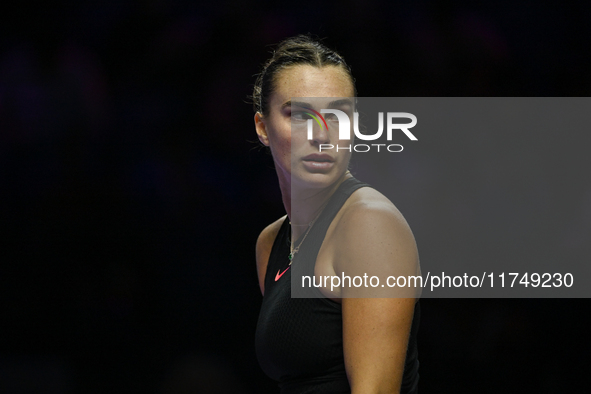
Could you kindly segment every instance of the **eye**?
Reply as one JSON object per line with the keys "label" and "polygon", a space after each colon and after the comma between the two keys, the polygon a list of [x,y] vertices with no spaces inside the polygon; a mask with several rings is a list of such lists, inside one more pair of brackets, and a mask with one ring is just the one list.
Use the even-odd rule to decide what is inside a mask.
{"label": "eye", "polygon": [[310,115],[309,113],[302,111],[295,111],[291,113],[291,117],[292,121],[306,121],[309,119],[313,119]]}
{"label": "eye", "polygon": [[334,114],[332,113],[326,113],[328,114],[324,114],[324,117],[327,122],[333,122],[338,121],[338,117]]}

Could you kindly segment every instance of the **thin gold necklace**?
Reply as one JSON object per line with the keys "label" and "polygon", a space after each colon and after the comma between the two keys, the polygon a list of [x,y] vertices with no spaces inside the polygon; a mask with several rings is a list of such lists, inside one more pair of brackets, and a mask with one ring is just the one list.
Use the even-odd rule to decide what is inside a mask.
{"label": "thin gold necklace", "polygon": [[[288,257],[289,259],[289,265],[291,265],[294,257],[303,243],[315,222],[319,217],[328,203],[328,201],[324,203],[316,217],[308,224],[308,227],[304,235],[304,236],[298,245],[294,248],[293,244],[290,242],[290,252]],[[291,226],[291,220],[289,223],[290,223]]]}
{"label": "thin gold necklace", "polygon": [[[316,217],[310,222],[302,240],[295,249],[290,241],[290,252],[288,257],[289,259],[289,267],[292,263],[293,259],[295,255],[299,250],[300,247],[306,238],[310,230],[315,222],[319,217],[330,200],[330,196],[329,198],[323,205],[320,209]],[[295,226],[304,226],[304,224],[293,224]],[[350,174],[350,170],[347,170],[344,175]],[[290,226],[293,225],[291,221],[289,221]]]}

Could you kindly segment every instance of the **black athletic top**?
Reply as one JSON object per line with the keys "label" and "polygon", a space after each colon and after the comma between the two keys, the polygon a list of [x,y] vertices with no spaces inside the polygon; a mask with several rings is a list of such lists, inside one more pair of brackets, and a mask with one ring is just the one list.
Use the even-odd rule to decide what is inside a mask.
{"label": "black athletic top", "polygon": [[[344,366],[341,305],[321,295],[317,288],[319,298],[291,298],[291,274],[293,269],[295,275],[301,275],[302,269],[308,275],[313,275],[316,258],[330,224],[348,197],[360,187],[369,186],[354,178],[350,178],[341,183],[316,221],[289,269],[290,229],[288,218],[283,223],[275,239],[269,259],[265,279],[265,291],[257,326],[255,343],[258,360],[265,373],[273,379],[278,381],[282,394],[350,394],[350,388]],[[409,341],[402,384],[401,393],[417,393],[418,373],[418,357],[416,339],[420,315],[419,302],[416,303]]]}

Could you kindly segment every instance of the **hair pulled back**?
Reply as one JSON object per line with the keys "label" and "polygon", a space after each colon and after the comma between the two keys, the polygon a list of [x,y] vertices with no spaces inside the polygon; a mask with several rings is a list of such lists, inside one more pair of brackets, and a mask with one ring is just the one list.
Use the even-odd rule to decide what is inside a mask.
{"label": "hair pulled back", "polygon": [[278,44],[273,53],[272,57],[263,64],[262,70],[258,75],[254,87],[252,98],[254,110],[264,115],[268,115],[268,101],[275,88],[275,83],[278,76],[281,71],[289,67],[297,65],[309,65],[317,67],[330,66],[342,67],[350,79],[356,96],[355,80],[352,75],[351,70],[341,55],[313,39],[308,35],[299,35],[287,39]]}

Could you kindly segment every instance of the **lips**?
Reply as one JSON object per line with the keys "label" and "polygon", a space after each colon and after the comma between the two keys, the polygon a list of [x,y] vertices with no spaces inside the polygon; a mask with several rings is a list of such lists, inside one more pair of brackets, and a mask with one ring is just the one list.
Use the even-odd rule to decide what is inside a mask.
{"label": "lips", "polygon": [[316,154],[311,154],[302,158],[303,165],[309,172],[314,173],[328,173],[335,165],[335,159],[328,154],[324,154],[314,153]]}
{"label": "lips", "polygon": [[314,162],[325,162],[332,163],[335,161],[330,155],[326,154],[311,154],[305,157],[301,160],[307,161]]}

